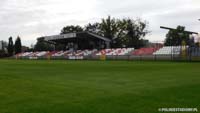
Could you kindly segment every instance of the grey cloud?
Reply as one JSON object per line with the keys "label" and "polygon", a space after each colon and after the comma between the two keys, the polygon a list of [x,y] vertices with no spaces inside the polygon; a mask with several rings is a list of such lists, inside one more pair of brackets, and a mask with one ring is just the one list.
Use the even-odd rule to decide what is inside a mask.
{"label": "grey cloud", "polygon": [[[83,25],[91,22],[100,21],[101,18],[109,15],[120,18],[127,17],[133,17],[131,18],[140,17],[150,22],[149,28],[152,32],[150,36],[149,34],[146,38],[154,41],[159,40],[164,40],[167,31],[163,30],[158,27],[161,25],[175,27],[178,25],[185,25],[187,30],[198,31],[200,24],[197,20],[200,16],[199,17],[200,8],[200,4],[199,0],[139,0],[141,1],[135,0],[78,0],[73,1],[69,0],[7,0],[1,0],[0,5],[0,40],[6,40],[11,35],[15,37],[18,35],[22,35],[22,40],[25,44],[30,46],[31,42],[40,36],[58,34],[61,28],[66,25],[77,24]],[[81,4],[85,2],[87,4]]]}

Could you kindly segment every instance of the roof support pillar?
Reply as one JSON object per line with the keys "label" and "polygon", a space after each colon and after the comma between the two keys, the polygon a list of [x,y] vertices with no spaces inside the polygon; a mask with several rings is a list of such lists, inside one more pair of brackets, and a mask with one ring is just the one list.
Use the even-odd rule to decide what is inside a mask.
{"label": "roof support pillar", "polygon": [[105,42],[107,50],[109,47],[110,49],[110,42]]}

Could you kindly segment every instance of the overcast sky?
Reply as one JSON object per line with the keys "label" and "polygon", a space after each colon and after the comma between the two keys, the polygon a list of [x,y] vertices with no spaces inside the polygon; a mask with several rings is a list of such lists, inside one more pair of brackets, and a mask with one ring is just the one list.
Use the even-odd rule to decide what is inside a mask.
{"label": "overcast sky", "polygon": [[0,40],[6,40],[7,42],[9,36],[13,36],[14,40],[19,34],[22,39],[23,46],[24,45],[30,46],[31,44],[36,42],[36,38],[42,36],[59,34],[63,26],[70,25],[74,25],[78,24],[82,26],[90,22],[97,22],[109,15],[116,18],[121,18],[126,17],[135,18],[139,17],[149,22],[149,30],[152,31],[151,34],[146,36],[146,39],[153,41],[160,41],[164,40],[167,31],[159,28],[160,25],[174,27],[181,25],[186,26],[186,29],[198,32],[200,31],[200,21],[196,20],[200,18],[200,0],[31,0],[0,0]]}

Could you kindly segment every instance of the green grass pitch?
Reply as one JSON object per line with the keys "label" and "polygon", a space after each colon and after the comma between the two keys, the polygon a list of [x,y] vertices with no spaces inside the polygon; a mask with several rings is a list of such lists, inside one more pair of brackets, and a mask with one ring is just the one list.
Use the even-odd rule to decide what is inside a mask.
{"label": "green grass pitch", "polygon": [[200,111],[200,63],[169,62],[144,62],[122,61],[46,61],[12,60],[0,60],[0,113],[162,113],[157,110],[160,108],[198,108]]}

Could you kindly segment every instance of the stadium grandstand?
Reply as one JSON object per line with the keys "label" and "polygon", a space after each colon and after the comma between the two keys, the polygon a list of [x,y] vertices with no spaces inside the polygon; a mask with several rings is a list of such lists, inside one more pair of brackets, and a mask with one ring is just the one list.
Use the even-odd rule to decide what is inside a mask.
{"label": "stadium grandstand", "polygon": [[150,43],[149,46],[140,48],[139,49],[131,48],[123,48],[125,47],[117,48],[111,48],[111,46],[112,40],[109,39],[105,37],[89,32],[80,32],[76,33],[70,33],[59,35],[48,36],[40,37],[37,39],[41,39],[45,42],[53,45],[56,46],[59,44],[61,44],[65,45],[66,49],[64,50],[45,51],[27,52],[20,53],[16,55],[15,56],[16,59],[64,59],[77,60],[75,59],[81,60],[96,59],[94,60],[103,59],[116,59],[139,60],[168,60],[181,59],[183,58],[187,60],[192,58],[195,57],[199,57],[200,55],[200,48],[198,47],[199,48],[192,46],[185,45],[173,46],[165,46],[161,43]]}
{"label": "stadium grandstand", "polygon": [[[132,48],[122,48],[108,49],[96,50],[98,49],[89,50],[89,49],[73,51],[69,50],[63,51],[55,51],[49,52],[51,51],[32,52],[26,52],[15,55],[16,58],[23,59],[72,59],[77,59],[81,60],[86,59],[97,59],[95,60],[101,59],[102,56],[104,56],[108,59],[120,59],[139,60],[137,59],[143,60],[147,59],[152,60],[171,60],[179,58],[183,56],[183,55],[188,56],[188,55],[196,57],[199,57],[200,55],[200,48],[193,48],[178,46],[165,46],[161,48],[151,48],[153,47],[136,49]],[[172,57],[173,55],[173,59]]]}
{"label": "stadium grandstand", "polygon": [[59,35],[47,36],[43,37],[39,37],[38,39],[42,39],[48,43],[52,44],[56,46],[58,44],[63,44],[67,47],[65,48],[71,50],[75,51],[77,50],[94,49],[101,49],[110,48],[110,44],[111,40],[105,37],[103,37],[99,35],[89,32],[79,32],[77,33],[70,33]]}

